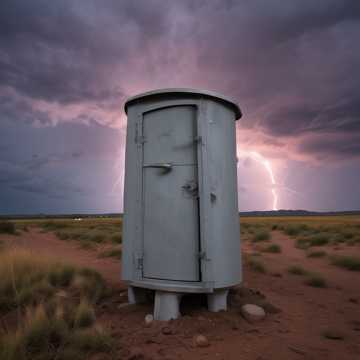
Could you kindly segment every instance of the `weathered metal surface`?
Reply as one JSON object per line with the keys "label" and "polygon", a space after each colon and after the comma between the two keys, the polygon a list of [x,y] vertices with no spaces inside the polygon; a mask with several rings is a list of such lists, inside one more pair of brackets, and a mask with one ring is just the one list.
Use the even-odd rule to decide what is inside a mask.
{"label": "weathered metal surface", "polygon": [[178,288],[185,292],[211,291],[217,288],[229,287],[241,281],[240,238],[237,197],[235,121],[242,114],[237,105],[223,96],[189,89],[165,89],[139,95],[128,100],[125,106],[128,114],[125,183],[123,251],[123,279],[145,287],[163,290]]}

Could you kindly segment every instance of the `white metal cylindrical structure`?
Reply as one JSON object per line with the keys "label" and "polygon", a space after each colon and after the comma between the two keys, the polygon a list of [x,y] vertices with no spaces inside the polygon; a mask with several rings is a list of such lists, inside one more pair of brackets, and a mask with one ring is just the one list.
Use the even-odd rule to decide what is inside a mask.
{"label": "white metal cylindrical structure", "polygon": [[190,292],[212,293],[218,289],[226,289],[241,282],[240,236],[237,193],[235,121],[241,117],[241,112],[237,104],[223,96],[212,92],[189,89],[162,89],[134,96],[125,103],[125,110],[128,117],[126,147],[124,204],[122,277],[134,288],[147,288],[156,290],[185,293]]}

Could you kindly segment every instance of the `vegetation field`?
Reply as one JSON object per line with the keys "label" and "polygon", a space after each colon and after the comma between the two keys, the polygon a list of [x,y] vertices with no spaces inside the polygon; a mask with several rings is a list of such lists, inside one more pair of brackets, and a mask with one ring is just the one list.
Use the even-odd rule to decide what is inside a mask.
{"label": "vegetation field", "polygon": [[[229,312],[212,314],[196,301],[182,305],[183,318],[168,323],[154,322],[151,326],[144,323],[145,316],[152,312],[152,304],[133,306],[127,305],[126,286],[121,280],[120,267],[122,251],[122,218],[79,218],[0,220],[0,360],[111,359],[231,359],[264,359],[263,354],[271,353],[278,359],[310,358],[323,360],[360,358],[360,345],[358,338],[360,327],[360,216],[339,216],[240,217],[243,266],[243,283],[231,292]],[[241,306],[247,303],[257,304],[266,310],[266,318],[261,323],[251,324],[241,316]],[[205,336],[209,344],[204,348],[196,346],[194,340],[199,334]]]}

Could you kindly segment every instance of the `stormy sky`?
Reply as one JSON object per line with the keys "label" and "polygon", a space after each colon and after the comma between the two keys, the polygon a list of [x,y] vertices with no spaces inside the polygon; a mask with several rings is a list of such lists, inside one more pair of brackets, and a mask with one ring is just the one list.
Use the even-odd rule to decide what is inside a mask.
{"label": "stormy sky", "polygon": [[[273,189],[277,197],[277,208],[320,210],[360,210],[360,0],[253,0],[231,1],[219,0],[197,1],[133,0],[76,1],[56,0],[2,0],[0,6],[0,214],[31,213],[107,212],[122,211],[124,142],[126,131],[126,119],[123,109],[124,99],[135,94],[160,87],[190,87],[217,91],[238,100],[244,116],[237,124],[239,196],[239,210],[268,210],[274,207]],[[268,166],[274,173],[275,185],[271,182]]]}

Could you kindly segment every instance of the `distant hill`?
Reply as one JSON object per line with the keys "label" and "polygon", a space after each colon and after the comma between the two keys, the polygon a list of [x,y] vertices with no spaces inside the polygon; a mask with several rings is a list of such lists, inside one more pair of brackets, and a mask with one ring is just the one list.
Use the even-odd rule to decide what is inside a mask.
{"label": "distant hill", "polygon": [[302,210],[285,210],[281,209],[276,211],[257,211],[239,212],[240,216],[244,216],[255,217],[257,216],[262,217],[285,216],[330,216],[353,215],[360,215],[360,211],[339,211],[325,212],[321,212]]}
{"label": "distant hill", "polygon": [[[302,210],[284,210],[283,209],[276,211],[255,211],[239,212],[239,215],[245,217],[264,217],[287,216],[331,216],[354,215],[360,215],[360,210],[356,211],[343,211],[321,212]],[[102,214],[36,214],[28,215],[30,214],[16,215],[0,215],[0,220],[3,219],[49,219],[66,218],[70,219],[77,218],[111,218],[118,217],[120,218],[124,215],[121,213],[104,213]]]}

